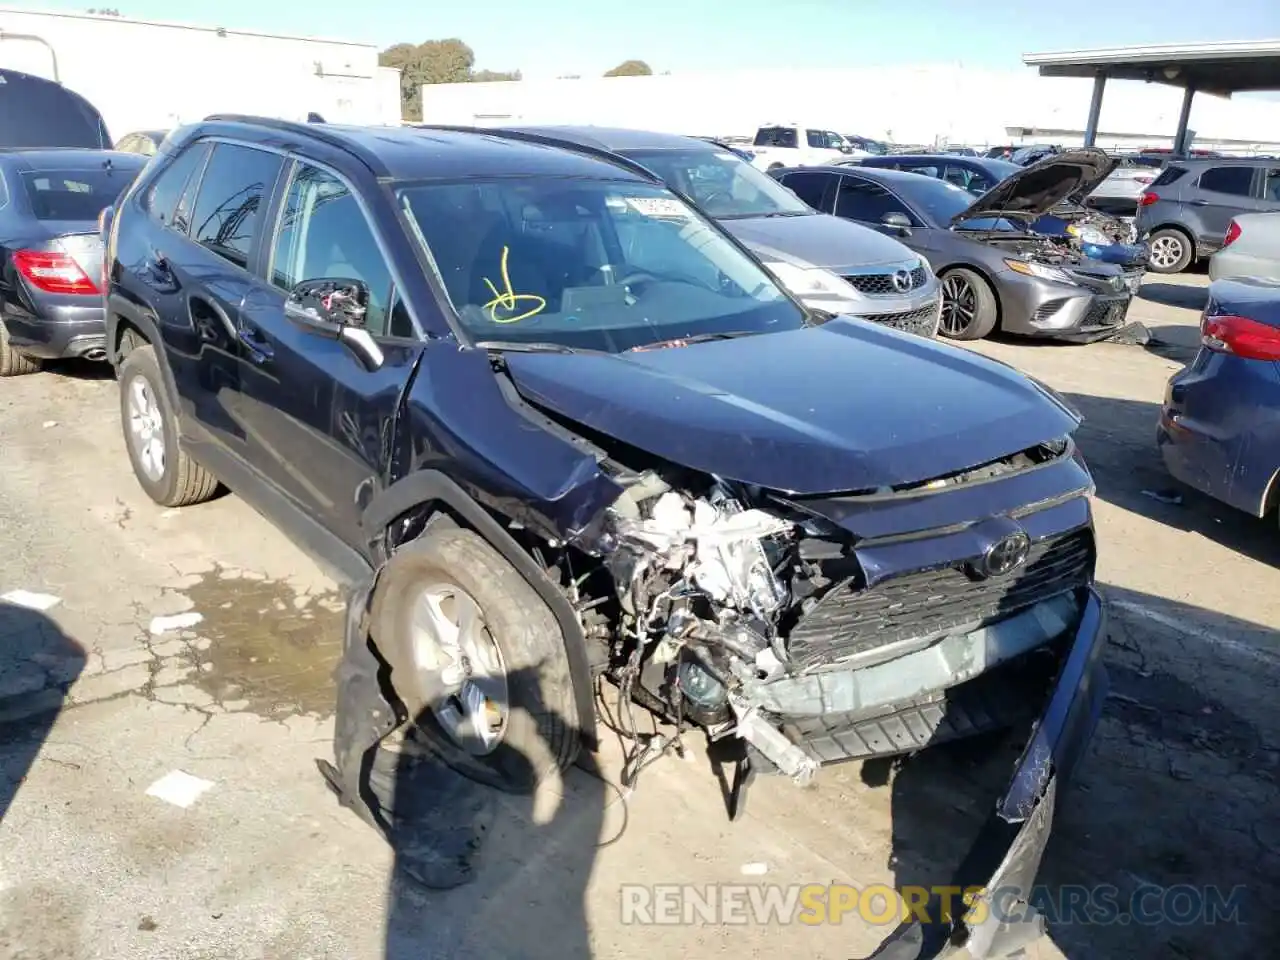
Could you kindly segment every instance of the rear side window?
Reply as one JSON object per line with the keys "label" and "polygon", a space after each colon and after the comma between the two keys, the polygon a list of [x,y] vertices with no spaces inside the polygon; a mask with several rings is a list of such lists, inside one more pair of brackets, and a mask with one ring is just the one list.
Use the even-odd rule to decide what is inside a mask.
{"label": "rear side window", "polygon": [[1238,196],[1250,196],[1254,168],[1246,166],[1223,166],[1206,169],[1200,176],[1199,185],[1200,189]]}
{"label": "rear side window", "polygon": [[220,142],[214,148],[201,180],[189,230],[192,237],[204,247],[246,270],[254,241],[260,229],[263,211],[284,162],[278,154]]}
{"label": "rear side window", "polygon": [[187,147],[162,170],[153,182],[143,201],[143,205],[154,218],[167,225],[176,226],[173,221],[178,202],[194,173],[200,166],[208,150],[208,143],[199,143]]}
{"label": "rear side window", "polygon": [[1264,170],[1264,179],[1262,196],[1265,201],[1276,203],[1280,203],[1280,167],[1273,167]]}
{"label": "rear side window", "polygon": [[34,215],[37,219],[45,221],[94,221],[102,210],[115,202],[133,180],[136,169],[118,169],[98,168],[82,170],[39,170],[21,172],[20,178]]}
{"label": "rear side window", "polygon": [[783,181],[784,185],[790,189],[803,201],[811,207],[821,211],[825,210],[823,201],[828,186],[833,175],[819,172],[798,172],[787,175]]}
{"label": "rear side window", "polygon": [[763,127],[758,130],[754,142],[755,146],[767,146],[793,148],[797,147],[797,134],[794,127]]}
{"label": "rear side window", "polygon": [[1152,188],[1170,185],[1181,179],[1187,172],[1186,168],[1176,165],[1170,165],[1161,172],[1151,185]]}

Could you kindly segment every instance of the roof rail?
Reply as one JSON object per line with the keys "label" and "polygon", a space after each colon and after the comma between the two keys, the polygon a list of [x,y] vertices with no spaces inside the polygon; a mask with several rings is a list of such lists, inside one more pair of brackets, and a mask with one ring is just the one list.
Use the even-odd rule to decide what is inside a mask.
{"label": "roof rail", "polygon": [[387,168],[375,154],[349,139],[332,132],[329,124],[310,122],[306,123],[245,114],[221,113],[206,116],[203,122],[217,122],[240,123],[266,127],[324,143],[356,157],[377,176],[384,177],[389,175]]}
{"label": "roof rail", "polygon": [[591,145],[549,134],[540,134],[518,129],[499,127],[479,127],[460,125],[430,124],[412,124],[413,128],[495,136],[546,146],[550,146],[593,157],[626,169],[655,184],[664,184],[662,178],[641,163],[600,146]]}

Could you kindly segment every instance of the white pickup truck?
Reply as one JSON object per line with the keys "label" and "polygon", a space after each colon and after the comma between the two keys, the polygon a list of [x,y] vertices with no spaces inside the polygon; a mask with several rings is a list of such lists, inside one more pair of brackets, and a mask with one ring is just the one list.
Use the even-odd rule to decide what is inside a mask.
{"label": "white pickup truck", "polygon": [[839,134],[830,130],[791,123],[787,124],[767,124],[758,129],[751,149],[755,155],[751,163],[759,169],[766,171],[787,167],[827,165],[840,160],[869,155],[864,151],[856,150]]}

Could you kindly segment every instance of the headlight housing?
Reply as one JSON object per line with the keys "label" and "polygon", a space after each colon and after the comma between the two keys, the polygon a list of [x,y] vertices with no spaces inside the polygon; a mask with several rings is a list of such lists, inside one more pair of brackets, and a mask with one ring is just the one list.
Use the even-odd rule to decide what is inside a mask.
{"label": "headlight housing", "polygon": [[1107,235],[1097,228],[1092,226],[1083,226],[1072,224],[1067,227],[1067,233],[1084,243],[1105,246],[1112,245],[1112,241]]}
{"label": "headlight housing", "polygon": [[850,284],[842,278],[828,270],[817,267],[804,267],[780,261],[773,261],[765,264],[781,284],[796,297],[804,301],[841,301],[862,299],[861,294]]}
{"label": "headlight housing", "polygon": [[1009,269],[1024,275],[1055,282],[1074,285],[1078,285],[1077,281],[1060,268],[1033,262],[1015,259],[1005,259],[1004,263]]}

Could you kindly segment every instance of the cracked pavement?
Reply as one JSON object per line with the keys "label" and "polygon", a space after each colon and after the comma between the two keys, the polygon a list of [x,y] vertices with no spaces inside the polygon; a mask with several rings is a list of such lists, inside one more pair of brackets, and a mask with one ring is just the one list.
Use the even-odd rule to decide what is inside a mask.
{"label": "cracked pavement", "polygon": [[[625,925],[619,908],[623,883],[943,883],[965,844],[957,825],[975,824],[1008,769],[1008,758],[940,748],[876,774],[867,764],[829,768],[810,791],[768,779],[755,783],[745,819],[730,825],[701,750],[655,764],[625,803],[615,788],[576,769],[552,796],[502,799],[477,884],[444,894],[420,890],[393,878],[391,853],[377,836],[331,798],[313,764],[331,750],[331,670],[340,646],[341,599],[316,566],[234,495],[186,510],[157,509],[136,486],[122,447],[115,385],[102,371],[75,366],[0,383],[0,593],[23,588],[60,598],[47,613],[0,606],[0,958],[15,960],[270,958],[580,957],[866,955],[887,931],[853,920],[819,926]],[[1241,924],[1055,923],[1029,953],[1036,957],[1218,957],[1271,955],[1280,927],[1271,908],[1280,892],[1280,728],[1275,709],[1280,676],[1280,531],[1186,493],[1176,505],[1150,496],[1171,491],[1151,439],[1163,384],[1194,337],[1196,291],[1203,276],[1153,279],[1133,311],[1165,345],[1064,347],[996,342],[975,347],[1025,369],[1067,395],[1089,418],[1078,440],[1098,479],[1099,576],[1110,603],[1112,691],[1094,746],[1064,797],[1041,876],[1050,886],[1108,884],[1126,897],[1144,885],[1243,887]],[[186,810],[145,795],[149,785],[175,769],[214,783]],[[152,618],[190,612],[203,617],[194,627],[151,635]],[[616,780],[617,748],[606,735],[602,769]]]}

